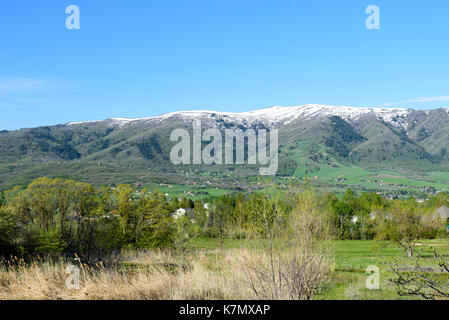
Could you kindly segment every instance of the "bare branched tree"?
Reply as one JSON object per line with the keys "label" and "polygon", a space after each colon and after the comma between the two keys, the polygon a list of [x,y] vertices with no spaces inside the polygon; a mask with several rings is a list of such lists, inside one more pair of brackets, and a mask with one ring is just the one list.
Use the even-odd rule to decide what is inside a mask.
{"label": "bare branched tree", "polygon": [[405,261],[395,261],[390,264],[390,269],[395,277],[390,279],[391,283],[397,287],[399,296],[416,296],[428,300],[449,299],[449,263],[447,255],[433,249],[426,263],[422,260],[425,256],[425,252],[421,249],[413,259],[408,259]]}

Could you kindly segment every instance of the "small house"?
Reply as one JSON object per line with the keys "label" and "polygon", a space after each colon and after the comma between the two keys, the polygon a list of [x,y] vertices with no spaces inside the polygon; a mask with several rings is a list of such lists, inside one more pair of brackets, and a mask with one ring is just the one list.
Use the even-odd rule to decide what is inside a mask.
{"label": "small house", "polygon": [[178,209],[175,211],[173,215],[174,219],[178,219],[180,217],[184,216],[186,214],[186,210],[182,208],[181,208],[179,209]]}

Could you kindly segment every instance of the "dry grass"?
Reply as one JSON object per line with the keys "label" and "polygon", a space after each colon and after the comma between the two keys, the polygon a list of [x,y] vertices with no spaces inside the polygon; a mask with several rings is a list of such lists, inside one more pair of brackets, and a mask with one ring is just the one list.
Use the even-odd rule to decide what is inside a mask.
{"label": "dry grass", "polygon": [[20,261],[4,264],[0,267],[0,299],[19,300],[32,300],[36,299],[53,300],[160,300],[205,299],[210,300],[233,299],[258,299],[251,287],[245,267],[249,260],[256,261],[262,263],[266,256],[252,251],[237,249],[232,250],[201,253],[181,258],[163,251],[136,252],[128,253],[122,257],[123,261],[118,267],[106,268],[100,265],[90,267],[77,263],[80,268],[80,290],[67,289],[66,280],[69,276],[66,272],[66,268],[71,263],[57,262],[36,262],[28,265]]}
{"label": "dry grass", "polygon": [[179,263],[179,258],[164,252],[131,253],[125,258],[126,263],[116,268],[107,268],[99,266],[93,268],[81,264],[80,271],[80,290],[69,290],[66,285],[66,267],[70,264],[61,262],[55,263],[43,262],[28,264],[23,263],[5,264],[0,267],[0,299],[23,300],[41,299],[60,300],[72,299],[79,300],[91,299],[96,300],[111,299],[115,300],[128,299],[132,300],[183,299],[252,299],[251,294],[242,281],[244,276],[238,265],[238,251],[227,251],[219,255],[205,255],[193,256],[185,258],[183,263]]}

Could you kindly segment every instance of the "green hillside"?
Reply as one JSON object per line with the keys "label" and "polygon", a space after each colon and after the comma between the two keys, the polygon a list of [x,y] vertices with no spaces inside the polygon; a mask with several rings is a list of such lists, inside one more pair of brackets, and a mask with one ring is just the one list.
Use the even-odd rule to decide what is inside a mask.
{"label": "green hillside", "polygon": [[[307,117],[297,117],[288,122],[270,123],[261,121],[251,122],[240,119],[236,120],[223,115],[213,113],[202,116],[203,130],[210,127],[217,128],[224,134],[226,129],[259,129],[271,127],[279,129],[279,168],[275,180],[289,178],[304,182],[310,180],[319,188],[340,192],[349,187],[357,191],[370,191],[379,192],[396,197],[409,194],[421,196],[441,190],[446,190],[449,179],[449,116],[445,108],[431,111],[412,111],[408,114],[387,119],[368,113],[355,119],[325,113]],[[170,133],[178,127],[192,131],[192,119],[177,115],[168,117],[152,118],[136,121],[121,122],[113,119],[103,121],[79,123],[0,132],[0,184],[3,189],[17,185],[25,185],[35,178],[42,176],[69,178],[92,183],[96,185],[126,183],[142,185],[169,183],[178,185],[209,184],[214,188],[229,190],[237,188],[254,188],[258,166],[252,165],[173,165],[169,159],[170,151],[175,143],[170,141]]]}

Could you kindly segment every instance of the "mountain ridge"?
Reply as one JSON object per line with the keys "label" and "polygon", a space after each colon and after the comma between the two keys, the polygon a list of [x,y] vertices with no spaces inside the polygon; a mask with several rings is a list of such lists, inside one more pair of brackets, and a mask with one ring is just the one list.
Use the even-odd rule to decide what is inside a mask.
{"label": "mountain ridge", "polygon": [[160,115],[138,118],[112,118],[101,120],[91,120],[75,122],[69,122],[62,125],[73,125],[93,123],[108,121],[113,121],[122,124],[152,120],[160,120],[176,116],[196,117],[214,114],[230,117],[232,120],[237,118],[254,120],[257,117],[261,117],[261,120],[267,120],[276,123],[280,123],[288,117],[310,117],[317,113],[325,113],[330,115],[347,116],[353,115],[356,117],[367,114],[386,115],[391,115],[406,114],[411,111],[419,111],[411,108],[391,108],[369,107],[360,107],[338,106],[314,104],[308,104],[297,106],[274,106],[243,112],[228,112],[209,110],[189,110],[172,112]]}
{"label": "mountain ridge", "polygon": [[[332,182],[357,172],[362,172],[368,176],[393,172],[400,176],[415,176],[421,182],[424,178],[430,181],[429,172],[449,171],[449,109],[419,110],[400,108],[365,108],[308,104],[303,106],[283,107],[277,106],[239,113],[204,110],[182,111],[144,118],[117,118],[95,121],[71,122],[59,125],[0,132],[0,187],[24,184],[34,178],[45,175],[83,180],[98,184],[109,183],[165,181],[170,177],[187,177],[193,181],[204,179],[215,180],[220,184],[227,180],[228,187],[234,184],[236,178],[246,179],[258,175],[255,166],[174,166],[169,159],[170,151],[174,144],[170,139],[170,133],[177,128],[192,129],[192,119],[201,119],[204,128],[216,128],[223,132],[227,129],[260,129],[279,128],[279,177],[334,177]],[[342,174],[343,168],[360,168],[346,171]]]}

